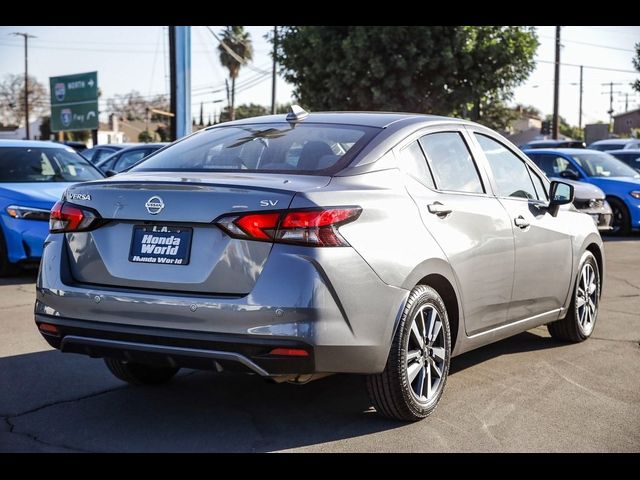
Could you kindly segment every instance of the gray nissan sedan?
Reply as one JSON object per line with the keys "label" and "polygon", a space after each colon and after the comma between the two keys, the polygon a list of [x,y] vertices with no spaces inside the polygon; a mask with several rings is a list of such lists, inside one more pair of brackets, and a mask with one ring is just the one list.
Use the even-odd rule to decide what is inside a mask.
{"label": "gray nissan sedan", "polygon": [[594,220],[573,208],[573,186],[549,179],[518,148],[490,129],[464,120],[426,115],[391,113],[308,113],[295,105],[289,114],[246,119],[207,128],[173,144],[121,175],[71,186],[51,211],[50,228],[38,277],[35,321],[46,341],[62,351],[102,357],[114,376],[132,384],[155,384],[169,381],[181,367],[248,372],[276,381],[303,383],[331,373],[365,373],[372,403],[381,415],[412,422],[432,413],[443,394],[452,357],[546,323],[553,338],[574,343],[588,339],[595,327],[604,273],[603,245]]}

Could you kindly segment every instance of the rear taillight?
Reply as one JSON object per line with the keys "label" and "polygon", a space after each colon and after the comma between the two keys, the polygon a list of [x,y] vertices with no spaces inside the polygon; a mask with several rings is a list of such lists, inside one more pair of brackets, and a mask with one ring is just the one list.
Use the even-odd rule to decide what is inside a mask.
{"label": "rear taillight", "polygon": [[286,243],[313,246],[331,247],[342,246],[349,246],[348,242],[339,234],[338,227],[357,219],[361,212],[361,207],[342,207],[338,208],[324,208],[293,210],[266,213],[256,212],[225,216],[217,220],[216,224],[234,238],[238,238],[279,243]]}
{"label": "rear taillight", "polygon": [[52,208],[49,220],[49,229],[51,233],[55,233],[85,231],[94,228],[100,221],[100,216],[94,211],[85,207],[81,207],[77,205],[59,201]]}

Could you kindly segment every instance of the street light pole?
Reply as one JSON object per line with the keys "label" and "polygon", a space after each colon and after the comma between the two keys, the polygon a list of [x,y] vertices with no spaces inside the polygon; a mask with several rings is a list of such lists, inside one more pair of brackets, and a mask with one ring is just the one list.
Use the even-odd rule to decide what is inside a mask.
{"label": "street light pole", "polygon": [[28,38],[36,38],[35,36],[27,33],[21,32],[15,32],[11,35],[18,36],[22,36],[24,39],[24,54],[25,70],[24,89],[25,87],[24,95],[25,113],[25,117],[26,139],[29,140],[30,138],[29,111],[29,100],[28,77]]}

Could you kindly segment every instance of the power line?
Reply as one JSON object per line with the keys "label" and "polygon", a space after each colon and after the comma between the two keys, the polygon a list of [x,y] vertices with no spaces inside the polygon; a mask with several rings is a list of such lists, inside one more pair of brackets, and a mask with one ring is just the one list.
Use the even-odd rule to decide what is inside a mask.
{"label": "power line", "polygon": [[[567,39],[563,39],[561,43],[571,43],[589,46],[607,49],[609,49],[622,51],[634,53],[636,52],[632,49],[628,49],[599,44]],[[541,35],[540,38],[555,39],[555,37]]]}
{"label": "power line", "polygon": [[[583,67],[586,69],[591,69],[608,71],[612,71],[626,73],[638,74],[638,72],[636,71],[620,69],[605,67],[601,67],[585,65]],[[552,64],[556,65],[554,61],[535,59],[536,62],[541,63]],[[564,63],[560,63],[561,66],[581,67],[581,65],[576,64]]]}

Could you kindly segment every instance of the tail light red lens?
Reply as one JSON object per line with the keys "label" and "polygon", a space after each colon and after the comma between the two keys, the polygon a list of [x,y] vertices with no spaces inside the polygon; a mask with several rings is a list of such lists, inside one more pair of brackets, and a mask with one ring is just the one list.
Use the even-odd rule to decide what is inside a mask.
{"label": "tail light red lens", "polygon": [[339,234],[338,227],[357,219],[361,212],[361,207],[341,207],[339,208],[327,208],[292,210],[266,213],[254,212],[237,215],[230,215],[220,218],[216,223],[232,237],[262,241],[326,247],[349,246],[348,242]]}
{"label": "tail light red lens", "polygon": [[51,233],[73,232],[80,231],[86,231],[96,226],[100,219],[99,215],[90,209],[64,202],[57,202],[54,206],[51,211],[49,222],[49,229]]}

